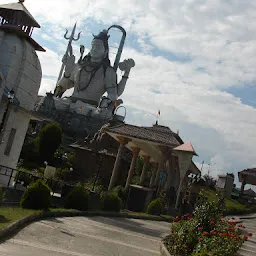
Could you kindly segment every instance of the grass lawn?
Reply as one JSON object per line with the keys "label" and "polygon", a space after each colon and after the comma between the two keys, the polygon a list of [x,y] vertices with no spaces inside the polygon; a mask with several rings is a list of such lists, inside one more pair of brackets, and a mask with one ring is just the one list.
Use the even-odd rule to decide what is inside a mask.
{"label": "grass lawn", "polygon": [[[233,199],[226,198],[225,201],[226,206],[228,211],[245,211],[245,212],[249,210],[249,209],[245,207],[245,206],[241,204],[237,201]],[[216,199],[216,191],[213,190],[208,188],[202,187],[203,191],[204,189],[204,195],[209,198],[207,199],[210,201],[212,201]]]}
{"label": "grass lawn", "polygon": [[40,211],[24,209],[17,207],[0,207],[0,230],[4,228],[14,222],[27,216]]}

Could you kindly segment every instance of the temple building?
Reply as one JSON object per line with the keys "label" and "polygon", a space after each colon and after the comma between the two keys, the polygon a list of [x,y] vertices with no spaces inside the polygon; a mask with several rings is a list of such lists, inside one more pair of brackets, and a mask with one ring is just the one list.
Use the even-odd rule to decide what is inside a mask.
{"label": "temple building", "polygon": [[[110,190],[114,187],[120,185],[128,189],[132,187],[137,190],[137,196],[139,191],[146,191],[145,196],[149,198],[147,201],[144,197],[142,200],[146,205],[149,202],[153,194],[157,193],[161,190],[166,191],[174,190],[177,195],[186,190],[187,180],[189,174],[200,175],[200,171],[192,160],[193,155],[197,155],[191,143],[190,142],[184,143],[178,134],[173,132],[169,127],[163,126],[157,124],[150,127],[141,127],[120,122],[109,123],[102,128],[100,139],[99,146],[95,149],[90,142],[82,143],[78,142],[70,145],[76,152],[76,164],[75,168],[79,169],[80,173],[90,172],[94,162],[94,166],[98,162],[89,155],[95,154],[95,150],[102,155],[103,163],[99,172],[107,174],[106,178],[109,182],[108,189]],[[138,157],[143,158],[144,165],[141,171],[139,185],[133,186],[132,181]],[[150,168],[150,182],[144,182]]]}
{"label": "temple building", "polygon": [[0,5],[0,165],[10,168],[16,168],[24,140],[38,93],[41,81],[42,74],[41,67],[36,51],[45,51],[36,41],[32,39],[33,29],[41,27],[26,8],[21,0],[17,3]]}

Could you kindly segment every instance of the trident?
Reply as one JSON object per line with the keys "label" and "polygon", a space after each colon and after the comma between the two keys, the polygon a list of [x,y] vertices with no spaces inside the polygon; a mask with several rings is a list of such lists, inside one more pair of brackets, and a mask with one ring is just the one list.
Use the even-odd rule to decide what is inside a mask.
{"label": "trident", "polygon": [[[74,26],[71,34],[70,37],[67,37],[68,31],[66,28],[66,34],[65,32],[64,38],[69,41],[66,52],[65,51],[64,57],[71,56],[73,55],[72,42],[74,41],[78,41],[80,38],[80,36],[82,32],[79,32],[77,38],[73,37],[75,36],[76,27],[77,23],[76,22]],[[65,66],[63,62],[61,68],[58,79],[58,81],[61,79]]]}

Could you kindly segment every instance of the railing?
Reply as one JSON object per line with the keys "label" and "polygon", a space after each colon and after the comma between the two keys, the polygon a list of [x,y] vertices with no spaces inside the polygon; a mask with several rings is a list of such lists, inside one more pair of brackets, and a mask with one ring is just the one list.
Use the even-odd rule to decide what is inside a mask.
{"label": "railing", "polygon": [[42,176],[12,168],[0,165],[0,185],[2,185],[2,187],[11,188],[18,190],[25,190],[30,183],[36,181],[40,179],[44,180],[46,184],[50,187],[53,193],[62,193],[63,188],[66,187],[72,187],[76,184],[69,183],[71,182],[66,182],[59,179],[48,179]]}

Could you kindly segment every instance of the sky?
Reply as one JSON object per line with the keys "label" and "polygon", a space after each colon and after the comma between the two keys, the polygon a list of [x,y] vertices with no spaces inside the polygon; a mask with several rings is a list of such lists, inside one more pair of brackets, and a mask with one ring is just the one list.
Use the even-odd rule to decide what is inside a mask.
{"label": "sky", "polygon": [[[162,110],[158,124],[169,126],[174,132],[178,131],[184,141],[191,141],[199,157],[195,157],[194,161],[200,166],[204,160],[203,174],[210,170],[210,175],[215,176],[222,173],[233,172],[237,178],[236,172],[248,168],[256,167],[256,22],[256,0],[128,0],[46,0],[42,1],[26,0],[25,4],[34,17],[41,24],[41,29],[34,29],[33,38],[46,49],[46,53],[38,53],[42,65],[43,75],[41,86],[39,93],[43,95],[48,91],[53,91],[61,64],[61,60],[67,46],[67,42],[63,37],[66,28],[70,31],[76,21],[78,25],[78,31],[82,31],[80,40],[72,44],[77,54],[82,43],[88,50],[92,37],[92,33],[96,34],[114,24],[119,24],[127,30],[127,37],[123,54],[121,59],[133,58],[137,66],[131,70],[130,77],[124,93],[121,97],[127,110],[126,123],[144,126],[150,126],[155,122],[158,110]],[[121,34],[114,30],[111,35],[111,42],[113,46],[117,44]],[[0,4],[17,1],[0,0]]]}

